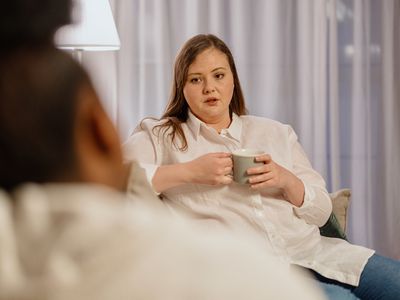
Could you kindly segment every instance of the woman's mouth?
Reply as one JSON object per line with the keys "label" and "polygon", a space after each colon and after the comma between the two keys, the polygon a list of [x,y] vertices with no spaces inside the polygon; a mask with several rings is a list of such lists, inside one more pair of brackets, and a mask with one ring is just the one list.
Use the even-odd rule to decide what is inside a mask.
{"label": "woman's mouth", "polygon": [[213,104],[217,102],[219,100],[216,98],[213,97],[206,99],[205,103],[209,104]]}

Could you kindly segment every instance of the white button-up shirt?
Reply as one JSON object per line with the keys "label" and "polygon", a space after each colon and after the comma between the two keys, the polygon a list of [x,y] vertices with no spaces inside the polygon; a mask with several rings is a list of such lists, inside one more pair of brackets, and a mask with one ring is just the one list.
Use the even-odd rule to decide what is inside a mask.
{"label": "white button-up shirt", "polygon": [[188,144],[188,151],[181,151],[174,146],[167,135],[159,135],[152,129],[160,122],[148,119],[142,123],[124,145],[125,159],[130,160],[138,160],[145,169],[150,183],[158,166],[163,165],[187,162],[207,153],[216,152],[230,152],[236,149],[249,148],[262,150],[269,154],[275,162],[289,170],[302,180],[305,188],[304,204],[299,208],[284,199],[279,190],[270,188],[259,191],[251,190],[248,185],[241,185],[234,182],[228,185],[213,186],[196,184],[187,184],[162,192],[162,198],[169,206],[187,209],[213,224],[221,224],[235,229],[248,230],[264,239],[267,249],[287,262],[315,270],[322,275],[352,285],[358,285],[361,273],[368,259],[375,251],[359,246],[353,245],[341,239],[324,237],[320,235],[319,229],[327,220],[332,210],[331,202],[323,179],[312,167],[297,139],[296,135],[291,127],[269,119],[252,116],[238,116],[233,114],[231,125],[220,133],[202,122],[189,112],[189,120],[181,125]]}

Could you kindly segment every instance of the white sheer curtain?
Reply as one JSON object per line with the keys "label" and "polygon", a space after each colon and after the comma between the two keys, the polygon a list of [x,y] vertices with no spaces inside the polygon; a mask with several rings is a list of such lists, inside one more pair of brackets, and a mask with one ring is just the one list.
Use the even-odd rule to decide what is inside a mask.
{"label": "white sheer curtain", "polygon": [[399,75],[400,67],[399,55],[400,45],[399,32],[400,6],[397,0],[374,1],[354,0],[338,1],[337,12],[339,57],[338,61],[340,102],[339,107],[340,137],[341,145],[340,149],[341,185],[352,187],[353,199],[350,209],[350,237],[354,242],[375,248],[380,253],[400,259],[400,241],[399,237],[400,223],[400,127],[399,116],[400,112]]}
{"label": "white sheer curtain", "polygon": [[399,58],[400,48],[399,29],[400,9],[398,0],[375,1],[371,0],[186,0],[111,0],[122,44],[119,53],[88,55],[84,58],[108,110],[124,139],[145,116],[160,116],[167,102],[174,58],[183,41],[198,33],[214,33],[223,39],[230,47],[235,57],[248,106],[251,114],[272,118],[293,125],[314,166],[325,177],[330,191],[349,186],[353,192],[349,232],[351,241],[377,249],[382,254],[400,259],[400,158],[400,127]]}

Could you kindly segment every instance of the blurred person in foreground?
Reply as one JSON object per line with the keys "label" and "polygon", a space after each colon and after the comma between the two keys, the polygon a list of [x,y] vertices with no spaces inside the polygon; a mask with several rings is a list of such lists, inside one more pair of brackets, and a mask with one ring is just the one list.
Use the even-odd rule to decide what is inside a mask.
{"label": "blurred person in foreground", "polygon": [[[68,54],[56,49],[52,43],[52,35],[58,27],[68,22],[70,1],[31,1],[15,0],[0,12],[0,39],[5,42],[0,54],[0,299],[254,299],[324,299],[319,290],[307,279],[295,272],[285,268],[254,246],[249,239],[237,239],[224,234],[202,232],[192,227],[189,220],[173,218],[160,206],[151,190],[146,191],[145,181],[137,165],[133,164],[128,168],[123,164],[119,138],[114,127],[104,111],[87,73]],[[124,195],[127,187],[131,197]]]}

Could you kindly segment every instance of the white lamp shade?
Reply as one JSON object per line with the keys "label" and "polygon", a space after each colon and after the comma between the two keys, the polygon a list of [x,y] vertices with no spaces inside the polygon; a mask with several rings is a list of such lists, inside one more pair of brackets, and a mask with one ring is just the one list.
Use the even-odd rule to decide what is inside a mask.
{"label": "white lamp shade", "polygon": [[62,27],[56,32],[55,38],[55,42],[58,47],[62,49],[72,50],[97,51],[118,50],[120,47],[120,42],[114,21],[109,1],[107,0],[75,0],[72,15],[73,23]]}

